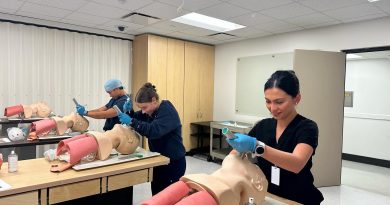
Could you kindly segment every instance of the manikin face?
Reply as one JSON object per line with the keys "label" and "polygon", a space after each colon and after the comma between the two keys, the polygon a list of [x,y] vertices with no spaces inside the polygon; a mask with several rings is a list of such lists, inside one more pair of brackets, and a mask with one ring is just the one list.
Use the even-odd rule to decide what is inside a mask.
{"label": "manikin face", "polygon": [[285,119],[292,114],[296,112],[295,107],[299,102],[301,97],[299,93],[295,98],[294,98],[286,93],[282,89],[274,87],[275,88],[270,88],[264,91],[265,97],[266,105],[268,109],[272,115],[276,120]]}
{"label": "manikin face", "polygon": [[139,109],[140,108],[142,111],[142,113],[144,113],[150,116],[151,116],[158,107],[159,104],[155,97],[153,97],[152,100],[152,102],[140,103],[136,103]]}

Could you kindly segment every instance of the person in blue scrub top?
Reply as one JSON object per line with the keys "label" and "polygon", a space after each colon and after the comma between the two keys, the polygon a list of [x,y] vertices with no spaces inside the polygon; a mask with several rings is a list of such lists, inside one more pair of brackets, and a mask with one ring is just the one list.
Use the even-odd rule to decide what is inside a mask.
{"label": "person in blue scrub top", "polygon": [[185,150],[182,138],[182,127],[178,113],[174,106],[170,101],[166,100],[159,101],[159,95],[157,94],[155,86],[150,83],[145,83],[139,90],[135,97],[135,103],[140,110],[136,112],[133,111],[131,101],[126,102],[123,108],[124,112],[119,114],[119,119],[121,123],[129,125],[134,128],[135,131],[148,138],[149,149],[154,152],[158,152],[170,159],[170,163],[167,165],[155,167],[153,171],[153,180],[151,183],[152,195],[156,194],[173,183],[178,181],[184,174],[186,169]]}
{"label": "person in blue scrub top", "polygon": [[310,170],[312,166],[312,157],[318,144],[318,127],[315,122],[297,113],[296,107],[300,101],[301,97],[299,86],[299,81],[294,71],[284,71],[286,70],[273,73],[264,86],[264,90],[266,106],[272,115],[272,118],[264,119],[258,122],[247,135],[236,133],[236,138],[226,140],[233,148],[242,153],[246,152],[250,152],[254,153],[258,160],[257,164],[263,171],[269,183],[268,188],[268,192],[303,204],[320,204],[324,199],[322,194],[314,185],[314,179]]}
{"label": "person in blue scrub top", "polygon": [[77,113],[83,116],[86,116],[97,119],[107,119],[103,128],[104,131],[111,130],[115,125],[120,123],[116,110],[112,106],[117,105],[119,109],[123,110],[123,106],[129,97],[125,91],[121,81],[117,79],[110,79],[104,84],[105,91],[109,94],[111,98],[107,104],[100,108],[92,110],[87,111],[85,107],[81,105],[76,106]]}

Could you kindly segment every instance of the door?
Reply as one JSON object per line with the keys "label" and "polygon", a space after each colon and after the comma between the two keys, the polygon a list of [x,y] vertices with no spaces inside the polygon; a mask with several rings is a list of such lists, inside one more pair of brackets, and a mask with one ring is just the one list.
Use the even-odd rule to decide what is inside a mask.
{"label": "door", "polygon": [[190,136],[191,131],[190,128],[190,122],[199,122],[199,87],[200,89],[199,82],[200,84],[199,77],[200,74],[199,69],[200,63],[203,59],[200,58],[200,53],[198,48],[198,44],[190,42],[185,42],[185,69],[184,92],[184,120],[183,127],[183,142],[187,152],[196,145],[196,139]]}
{"label": "door", "polygon": [[213,120],[213,107],[214,85],[214,47],[207,45],[199,45],[200,58],[199,73],[200,76],[199,81],[199,99],[200,97],[199,104],[199,121],[209,121]]}
{"label": "door", "polygon": [[346,58],[345,53],[336,52],[301,50],[295,50],[293,67],[300,81],[302,100],[298,107],[298,112],[304,116],[315,121],[319,128],[319,135],[318,146],[314,157],[312,170],[315,180],[316,187],[329,186],[336,186],[341,184],[341,170],[342,142],[344,111],[344,102],[345,74],[346,70],[345,65]]}

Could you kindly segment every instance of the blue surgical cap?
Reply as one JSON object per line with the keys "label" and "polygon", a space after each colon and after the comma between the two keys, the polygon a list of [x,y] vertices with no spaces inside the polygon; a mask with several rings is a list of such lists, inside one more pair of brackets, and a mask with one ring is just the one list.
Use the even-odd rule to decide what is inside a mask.
{"label": "blue surgical cap", "polygon": [[110,92],[115,89],[121,87],[123,87],[122,82],[119,80],[115,79],[111,79],[107,81],[104,86],[106,92]]}

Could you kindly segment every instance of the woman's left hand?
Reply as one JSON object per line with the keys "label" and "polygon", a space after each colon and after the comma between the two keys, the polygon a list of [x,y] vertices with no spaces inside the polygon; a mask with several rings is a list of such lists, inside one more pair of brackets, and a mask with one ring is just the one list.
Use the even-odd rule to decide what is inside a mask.
{"label": "woman's left hand", "polygon": [[132,120],[132,118],[128,115],[124,113],[119,113],[118,115],[119,121],[123,124],[130,125]]}

